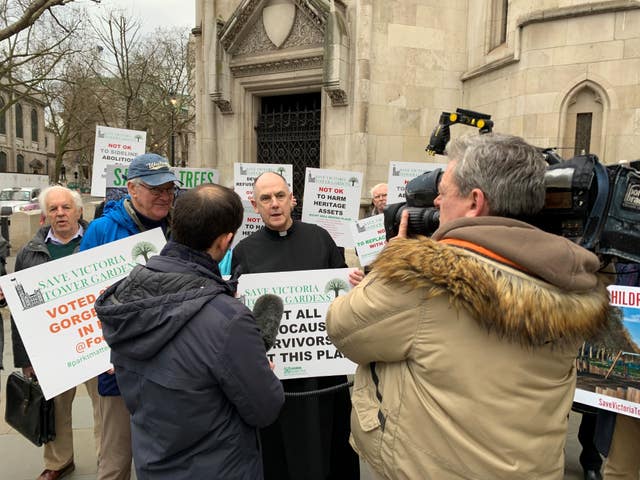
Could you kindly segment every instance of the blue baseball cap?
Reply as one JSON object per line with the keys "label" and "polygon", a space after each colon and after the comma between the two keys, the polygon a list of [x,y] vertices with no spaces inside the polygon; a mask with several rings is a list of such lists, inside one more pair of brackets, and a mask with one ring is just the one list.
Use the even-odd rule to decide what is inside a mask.
{"label": "blue baseball cap", "polygon": [[170,182],[176,182],[181,183],[171,170],[168,160],[160,155],[152,153],[145,153],[134,158],[129,166],[127,176],[127,181],[139,177],[146,185],[155,186]]}

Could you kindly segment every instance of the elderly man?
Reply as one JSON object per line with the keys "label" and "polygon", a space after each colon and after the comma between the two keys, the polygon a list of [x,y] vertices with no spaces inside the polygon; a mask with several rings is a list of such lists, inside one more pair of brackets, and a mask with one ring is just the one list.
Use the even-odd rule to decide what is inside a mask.
{"label": "elderly man", "polygon": [[[168,238],[169,232],[169,214],[174,200],[177,178],[170,169],[168,161],[159,155],[147,153],[136,157],[130,164],[127,175],[127,185],[128,195],[120,200],[107,202],[102,216],[91,223],[80,245],[82,251],[149,230],[160,227]],[[131,472],[131,435],[129,414],[119,392],[115,375],[110,371],[100,375],[98,386],[102,427],[101,446],[97,480],[129,480]]]}
{"label": "elderly man", "polygon": [[222,279],[218,267],[242,221],[243,209],[240,197],[230,189],[217,185],[203,185],[187,192],[176,201],[172,225],[172,240],[144,266],[137,266],[126,279],[109,288],[98,300],[95,308],[103,325],[105,337],[110,346],[121,392],[131,413],[133,451],[138,478],[179,480],[241,478],[258,480],[262,478],[262,462],[255,428],[266,426],[276,419],[284,400],[281,383],[270,369],[263,341],[251,312],[235,298],[233,288]]}
{"label": "elderly man", "polygon": [[[83,205],[81,197],[78,193],[61,186],[53,186],[43,190],[39,197],[40,208],[47,225],[42,227],[30,241],[18,252],[15,263],[15,272],[70,255],[78,251],[87,223],[81,219]],[[72,405],[76,392],[76,387],[54,397],[56,439],[47,443],[43,447],[45,469],[38,480],[55,480],[65,477],[75,469],[72,424]],[[35,375],[21,338],[14,322],[12,320],[12,332],[14,363],[28,378]],[[100,449],[100,419],[98,407],[97,377],[84,383],[93,405],[94,411],[94,430],[98,453]]]}
{"label": "elderly man", "polygon": [[[375,263],[372,273],[357,287],[331,304],[327,319],[328,334],[338,349],[358,365],[352,399],[351,444],[381,478],[432,479],[515,479],[562,480],[564,467],[564,445],[576,378],[574,361],[579,344],[605,324],[608,306],[608,293],[596,274],[600,267],[598,257],[564,238],[540,230],[516,218],[525,218],[541,210],[545,197],[545,162],[538,150],[520,138],[506,135],[490,134],[457,139],[448,144],[449,164],[442,178],[435,206],[440,210],[440,227],[431,238],[398,238],[390,242]],[[406,237],[407,215],[402,220],[399,237]]]}
{"label": "elderly man", "polygon": [[387,183],[379,183],[371,189],[372,206],[369,217],[378,214],[382,214],[387,203]]}
{"label": "elderly man", "polygon": [[[278,420],[272,425],[261,430],[265,478],[275,480],[292,480],[359,479],[358,458],[348,444],[348,420],[351,407],[347,388],[320,395],[292,397],[287,399]],[[292,195],[284,178],[276,173],[268,172],[261,175],[255,180],[252,203],[256,212],[260,214],[265,224],[263,228],[239,242],[233,251],[232,268],[234,276],[245,273],[257,273],[338,268],[346,267],[344,256],[326,230],[316,225],[295,221],[291,217]],[[346,376],[325,377],[283,380],[284,392],[305,392],[346,384]],[[354,269],[350,275],[351,282],[356,283],[363,277],[362,272]]]}

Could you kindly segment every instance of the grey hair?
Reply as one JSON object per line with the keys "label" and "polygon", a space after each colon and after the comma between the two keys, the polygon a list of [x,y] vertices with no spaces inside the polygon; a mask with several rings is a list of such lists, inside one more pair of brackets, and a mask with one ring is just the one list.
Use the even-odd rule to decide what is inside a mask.
{"label": "grey hair", "polygon": [[378,183],[371,188],[370,192],[370,196],[373,197],[374,195],[374,190],[378,189],[378,188],[383,186],[387,186],[387,183]]}
{"label": "grey hair", "polygon": [[144,183],[140,177],[136,177],[127,181],[129,184],[129,182],[136,186]]}
{"label": "grey hair", "polygon": [[81,195],[76,191],[65,187],[60,185],[56,185],[45,188],[38,197],[38,201],[40,208],[42,212],[47,212],[47,205],[46,201],[50,193],[54,191],[64,191],[70,193],[74,203],[80,211],[83,207],[83,201]]}
{"label": "grey hair", "polygon": [[451,140],[447,146],[447,152],[452,161],[457,161],[453,177],[461,195],[467,195],[475,188],[479,188],[487,198],[490,214],[495,216],[520,217],[535,214],[543,208],[545,200],[545,185],[544,176],[547,165],[542,154],[538,149],[519,137],[505,134],[492,133],[479,135],[467,135]]}

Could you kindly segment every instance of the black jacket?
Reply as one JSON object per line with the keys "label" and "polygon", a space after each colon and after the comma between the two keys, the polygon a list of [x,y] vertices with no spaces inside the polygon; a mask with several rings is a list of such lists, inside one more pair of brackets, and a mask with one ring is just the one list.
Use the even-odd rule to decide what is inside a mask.
{"label": "black jacket", "polygon": [[276,419],[284,400],[281,383],[269,368],[263,341],[251,312],[233,297],[232,288],[220,278],[217,263],[207,255],[170,241],[158,256],[151,257],[146,267],[137,266],[127,278],[109,288],[96,302],[95,307],[102,324],[105,337],[111,348],[119,388],[131,415],[133,455],[139,479],[196,479],[201,478],[262,479],[262,466],[256,428],[266,426]]}
{"label": "black jacket", "polygon": [[[16,257],[14,271],[16,272],[51,261],[51,256],[45,242],[51,226],[43,226],[25,246],[21,248]],[[17,368],[30,367],[31,363],[13,318],[11,318],[11,326],[14,366]],[[78,221],[85,231],[89,225],[85,220]],[[80,249],[78,245],[74,253]]]}

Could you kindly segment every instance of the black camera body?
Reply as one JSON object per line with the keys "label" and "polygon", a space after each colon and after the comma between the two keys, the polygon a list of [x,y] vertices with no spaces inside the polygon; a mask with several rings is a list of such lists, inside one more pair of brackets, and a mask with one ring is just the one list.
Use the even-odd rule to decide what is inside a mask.
{"label": "black camera body", "polygon": [[438,168],[433,171],[427,172],[413,179],[407,183],[405,191],[406,197],[406,203],[397,203],[386,206],[384,210],[384,222],[387,240],[397,235],[402,212],[408,209],[409,217],[408,233],[430,236],[439,227],[439,210],[434,207],[434,201],[438,194],[438,187],[442,174],[442,170]]}
{"label": "black camera body", "polygon": [[[580,155],[564,161],[559,161],[557,156],[548,160],[549,165],[545,174],[546,193],[545,205],[539,214],[522,220],[548,232],[562,236],[604,257],[615,257],[619,263],[629,262],[640,263],[640,161],[625,165],[603,166],[595,155]],[[432,235],[439,226],[439,212],[434,205],[442,172],[439,168],[412,179],[406,186],[406,203],[389,204],[383,212],[387,239],[397,236],[402,211],[409,210],[408,234]]]}

